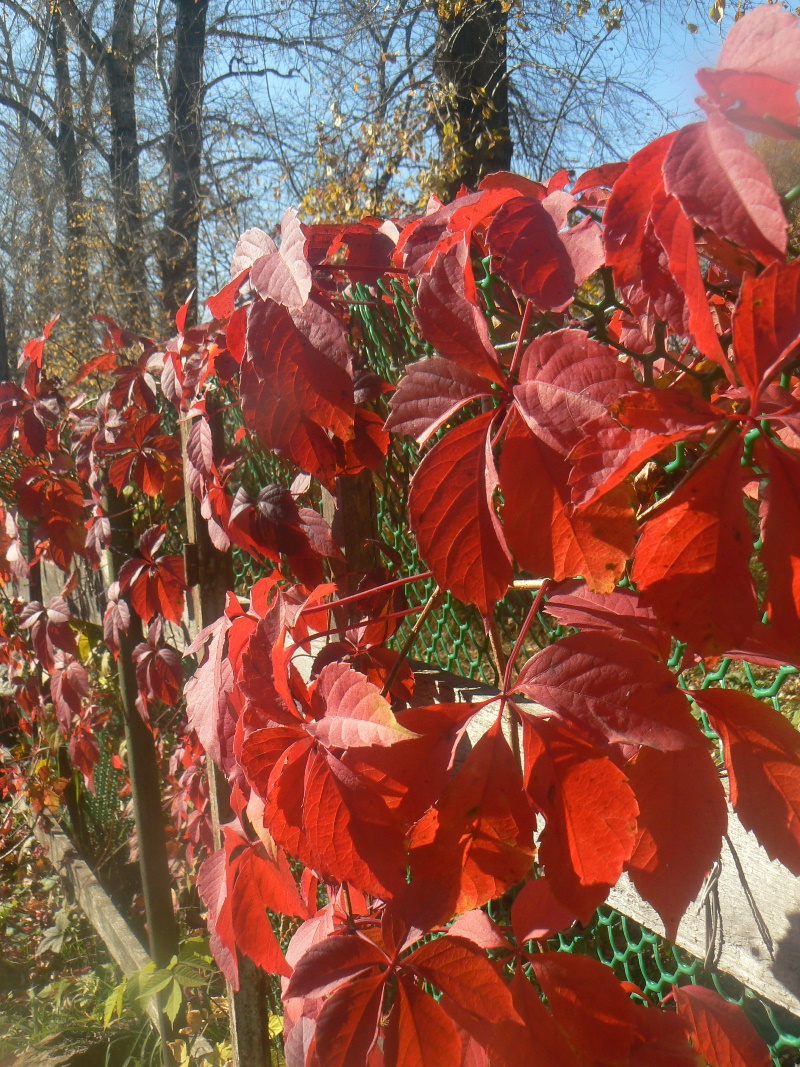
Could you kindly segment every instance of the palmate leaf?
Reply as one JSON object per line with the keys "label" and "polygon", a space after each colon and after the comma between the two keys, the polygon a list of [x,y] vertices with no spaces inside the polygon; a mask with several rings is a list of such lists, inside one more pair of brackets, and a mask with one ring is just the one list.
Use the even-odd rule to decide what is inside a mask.
{"label": "palmate leaf", "polygon": [[442,921],[442,917],[469,911],[497,897],[524,878],[533,861],[534,810],[524,791],[522,777],[498,719],[477,743],[458,772],[445,787],[436,805],[416,824],[411,833],[409,859],[411,877],[407,915],[412,922],[428,927]]}
{"label": "palmate leaf", "polygon": [[310,722],[276,704],[274,714],[281,714],[285,726],[273,722],[250,733],[241,744],[240,762],[252,787],[265,802],[264,823],[277,842],[302,862],[337,882],[347,881],[378,897],[390,893],[405,882],[405,850],[401,824],[381,794],[380,784],[364,773],[339,745],[347,733],[353,753],[365,752],[371,743],[392,744],[414,736],[397,723],[381,693],[366,678],[345,665],[331,664],[322,671],[316,689],[323,714]]}

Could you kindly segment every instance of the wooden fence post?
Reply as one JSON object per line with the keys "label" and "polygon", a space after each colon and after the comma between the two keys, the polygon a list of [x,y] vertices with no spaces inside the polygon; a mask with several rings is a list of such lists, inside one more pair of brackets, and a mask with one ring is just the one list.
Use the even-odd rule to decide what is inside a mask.
{"label": "wooden fence post", "polygon": [[[141,620],[132,610],[127,634],[121,632],[119,655],[117,663],[139,853],[139,858],[151,958],[159,969],[166,967],[179,950],[178,928],[172,903],[172,882],[168,861],[160,785],[160,771],[155,741],[136,706],[138,692],[133,657],[134,648],[143,640]],[[107,509],[111,526],[111,539],[108,556],[112,580],[117,581],[122,563],[135,556],[135,542],[129,504],[112,490],[108,490]],[[166,1043],[172,1038],[172,1028],[159,1001],[159,1029],[162,1047],[162,1057],[165,1067],[174,1067],[174,1059]]]}
{"label": "wooden fence post", "polygon": [[[190,611],[192,627],[196,632],[218,619],[224,612],[227,594],[235,585],[230,551],[221,553],[212,545],[206,524],[200,515],[198,503],[184,477],[187,531],[186,571],[190,594]],[[238,957],[240,986],[237,992],[228,984],[229,1018],[234,1067],[269,1067],[272,1061],[265,974],[239,952]],[[227,780],[211,759],[207,757],[207,774],[215,849],[223,847],[220,826],[232,818]],[[208,411],[215,456],[221,456],[225,449],[222,411],[209,400]],[[184,474],[187,470],[186,451],[189,423],[181,421],[181,438]]]}

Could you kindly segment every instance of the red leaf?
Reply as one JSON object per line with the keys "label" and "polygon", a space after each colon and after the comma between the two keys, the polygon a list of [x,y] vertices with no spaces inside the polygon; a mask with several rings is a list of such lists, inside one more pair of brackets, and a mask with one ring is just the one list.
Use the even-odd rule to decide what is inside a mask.
{"label": "red leaf", "polygon": [[592,220],[586,220],[564,236],[573,238],[569,247],[559,234],[557,224],[539,200],[521,195],[507,201],[497,212],[489,228],[488,241],[492,256],[500,259],[498,271],[518,294],[531,300],[540,310],[555,310],[565,308],[570,302],[576,289],[603,261],[599,230]]}
{"label": "red leaf", "polygon": [[[287,308],[300,308],[305,305],[311,290],[311,268],[305,256],[305,236],[296,211],[290,208],[284,214],[281,224],[281,247],[276,251],[271,251],[253,261],[250,273],[250,283],[263,300],[273,300]],[[241,250],[237,244],[237,254]],[[235,256],[234,262],[239,263]]]}
{"label": "red leaf", "polygon": [[449,936],[423,944],[403,960],[403,967],[411,969],[453,1001],[461,1009],[476,1018],[499,1024],[519,1021],[507,986],[482,951],[469,942]]}
{"label": "red leaf", "polygon": [[530,878],[517,896],[511,909],[511,921],[518,947],[531,940],[546,940],[567,929],[576,921],[577,915],[557,900],[547,878]]}
{"label": "red leaf", "polygon": [[73,715],[80,715],[83,702],[90,694],[88,673],[78,660],[71,660],[64,668],[53,668],[50,679],[50,689],[57,719],[65,737],[69,736]]}
{"label": "red leaf", "polygon": [[[265,908],[279,914],[304,919],[308,917],[308,908],[301,898],[290,867],[283,852],[276,849],[274,856],[268,855],[263,845],[247,843],[231,830],[225,830],[225,840],[229,855],[235,854],[238,848],[244,844],[243,850],[234,859],[236,885],[233,894],[234,927],[246,930],[247,920],[246,911],[251,910],[250,920],[255,922],[257,912],[259,917]],[[242,924],[237,921],[237,908],[242,912]],[[246,937],[241,943],[246,952],[249,946]],[[247,882],[247,886],[238,886],[238,881]]]}
{"label": "red leaf", "polygon": [[522,966],[517,966],[511,982],[512,995],[515,1008],[525,1023],[525,1031],[521,1035],[510,1033],[508,1027],[495,1031],[495,1039],[492,1048],[493,1054],[500,1053],[500,1063],[521,1067],[536,1063],[536,1067],[578,1067],[579,1061],[563,1033],[545,1007],[534,984],[527,976]]}
{"label": "red leaf", "polygon": [[255,731],[242,745],[241,763],[251,783],[265,802],[264,823],[278,843],[306,865],[335,882],[347,881],[374,896],[386,897],[405,883],[406,866],[404,840],[399,823],[375,787],[331,753],[314,746],[309,733],[299,723],[296,728],[272,727]]}
{"label": "red leaf", "polygon": [[679,924],[688,906],[697,896],[713,864],[719,857],[723,836],[727,828],[727,811],[724,792],[715,764],[706,748],[694,748],[677,752],[661,752],[643,747],[628,769],[630,782],[639,806],[639,839],[628,866],[631,879],[642,897],[654,907],[664,922],[667,938],[674,943]]}
{"label": "red leaf", "polygon": [[463,407],[471,401],[492,394],[488,381],[450,361],[436,356],[413,364],[407,368],[390,402],[390,414],[385,425],[387,430],[412,436],[422,445]]}
{"label": "red leaf", "polygon": [[768,580],[765,604],[768,608],[770,628],[776,636],[785,637],[795,648],[800,646],[800,457],[775,446],[766,439],[764,443],[767,447],[769,470],[769,478],[761,508],[763,544],[758,557],[767,569]]}
{"label": "red leaf", "polygon": [[761,6],[750,12],[732,26],[726,36],[716,66],[718,70],[732,70],[768,76],[796,84],[800,67],[800,25],[796,16],[778,7]]}
{"label": "red leaf", "polygon": [[[268,907],[275,911],[304,916],[306,911],[294,887],[297,902],[295,906],[286,889],[286,877],[292,878],[284,858],[285,872],[283,879],[278,877],[271,862],[258,854],[259,846],[247,845],[244,852],[228,866],[228,893],[230,901],[232,927],[237,947],[267,973],[289,977],[292,972],[283,955],[267,914]],[[226,849],[230,850],[232,842],[226,836]]]}
{"label": "red leaf", "polygon": [[578,627],[582,630],[614,635],[636,641],[665,663],[671,653],[671,637],[661,626],[651,608],[642,605],[636,593],[629,589],[616,589],[610,594],[598,594],[591,591],[581,582],[564,582],[547,597],[546,611],[562,626]]}
{"label": "red leaf", "polygon": [[318,1016],[311,1062],[326,1067],[348,1067],[365,1064],[370,1051],[377,1039],[381,1015],[385,978],[383,974],[365,976],[349,983],[335,992],[324,1004]]}
{"label": "red leaf", "polygon": [[690,1025],[690,1036],[692,1044],[710,1067],[770,1067],[772,1061],[768,1049],[741,1008],[724,1000],[716,991],[699,986],[685,986],[673,990],[678,1013]]}
{"label": "red leaf", "polygon": [[[228,892],[226,849],[221,847],[203,862],[197,874],[196,884],[199,895],[207,909],[207,920],[210,936],[210,946],[215,959],[220,968],[235,990],[239,989],[238,963],[232,931],[230,927],[230,907]],[[220,926],[219,932],[217,928],[218,922]]]}
{"label": "red leaf", "polygon": [[678,132],[664,161],[664,179],[667,192],[675,196],[686,214],[700,225],[752,252],[765,263],[785,259],[787,242],[787,221],[765,166],[754,153],[742,135],[720,113],[712,113],[706,122],[689,125]]}
{"label": "red leaf", "polygon": [[600,187],[611,189],[626,169],[627,163],[609,163],[589,170],[580,175],[571,190],[573,197],[586,190]]}
{"label": "red leaf", "polygon": [[456,1025],[439,1004],[411,982],[401,980],[398,985],[397,999],[391,1014],[385,1038],[384,1053],[386,1067],[449,1067],[460,1063],[462,1044]]}
{"label": "red leaf", "polygon": [[742,502],[741,439],[738,435],[728,440],[695,474],[691,474],[643,528],[634,556],[632,579],[638,585],[643,602],[652,605],[661,621],[679,638],[701,653],[718,653],[737,646],[750,633],[756,621],[756,602],[749,565],[753,542]]}
{"label": "red leaf", "polygon": [[494,349],[490,341],[485,316],[478,304],[478,298],[469,255],[469,244],[463,239],[438,256],[429,272],[423,275],[419,285],[414,314],[423,336],[442,356],[470,372],[497,383],[502,383],[503,378]]}
{"label": "red leaf", "polygon": [[238,239],[232,260],[230,271],[232,280],[249,269],[259,260],[277,252],[277,247],[271,237],[262,230],[256,227],[243,232]]}
{"label": "red leaf", "polygon": [[26,362],[39,369],[42,368],[44,350],[44,346],[52,331],[61,316],[57,315],[45,325],[42,335],[28,342],[25,346],[19,361],[20,368]]}
{"label": "red leaf", "polygon": [[180,623],[183,615],[185,582],[183,558],[179,556],[171,555],[154,558],[154,554],[164,541],[164,527],[152,527],[140,538],[140,551],[143,558],[126,561],[120,569],[119,584],[123,592],[129,590],[133,607],[145,623],[149,623],[155,614],[161,614],[168,621]]}
{"label": "red leaf", "polygon": [[684,296],[688,313],[688,330],[701,354],[724,367],[727,366],[709,308],[704,282],[701,272],[695,243],[694,228],[674,197],[656,195],[652,209],[652,217],[655,235],[667,252],[669,270]]}
{"label": "red leaf", "polygon": [[325,713],[323,717],[307,725],[306,730],[328,748],[348,749],[362,747],[387,746],[408,740],[417,736],[402,727],[395,717],[387,700],[381,695],[380,690],[361,674],[342,663],[331,663],[323,669],[317,681],[316,692],[325,700]]}
{"label": "red leaf", "polygon": [[715,70],[700,70],[696,76],[703,88],[729,119],[749,129],[779,137],[782,132],[768,121],[757,121],[767,114],[789,125],[796,124],[800,111],[796,97],[800,64],[800,34],[796,17],[778,7],[761,6],[755,9],[732,26],[725,40]]}
{"label": "red leaf", "polygon": [[534,340],[525,351],[520,368],[519,383],[514,390],[515,400],[530,430],[554,450],[566,456],[583,435],[584,427],[607,415],[610,404],[636,386],[630,367],[622,363],[610,348],[591,339],[583,331],[568,329],[545,335]]}
{"label": "red leaf", "polygon": [[283,994],[286,999],[301,997],[322,996],[340,987],[353,978],[362,977],[368,972],[377,970],[383,978],[390,962],[385,953],[366,937],[355,934],[338,934],[313,944],[297,963]]}
{"label": "red leaf", "polygon": [[707,715],[723,742],[726,768],[729,774],[731,803],[745,828],[753,832],[772,860],[776,858],[794,874],[800,876],[800,735],[780,713],[747,693],[733,690],[709,689],[690,693]]}
{"label": "red leaf", "polygon": [[476,605],[485,616],[505,593],[512,578],[512,563],[493,504],[496,479],[491,451],[491,433],[496,413],[487,412],[454,429],[425,456],[413,479],[408,505],[411,523],[422,557],[433,572],[439,585],[461,599]]}
{"label": "red leaf", "polygon": [[621,490],[602,499],[577,512],[572,509],[568,485],[569,465],[563,457],[528,431],[519,417],[515,415],[505,437],[500,467],[501,485],[504,500],[503,521],[506,538],[519,565],[537,576],[562,580],[582,575],[594,591],[610,593],[623,573],[634,546],[635,520],[628,498]]}
{"label": "red leaf", "polygon": [[486,912],[480,909],[474,909],[459,916],[448,928],[447,932],[448,936],[458,937],[469,941],[484,951],[495,949],[509,949],[509,944],[496,925],[489,917]]}
{"label": "red leaf", "polygon": [[353,394],[349,349],[343,328],[331,313],[314,303],[305,305],[302,318],[273,302],[256,301],[250,308],[247,329],[247,351],[241,369],[241,397],[243,414],[249,427],[265,445],[317,477],[330,487],[337,468],[337,456],[328,431],[344,439],[352,430]]}
{"label": "red leaf", "polygon": [[516,688],[534,701],[551,709],[568,724],[574,723],[586,734],[617,743],[641,744],[665,751],[675,751],[702,744],[702,738],[692,717],[685,696],[677,686],[676,676],[645,649],[632,641],[615,639],[604,633],[583,632],[565,637],[539,652],[524,665],[517,679]]}
{"label": "red leaf", "polygon": [[130,610],[128,604],[120,598],[119,582],[113,582],[109,587],[107,595],[108,600],[103,619],[103,633],[105,642],[115,659],[118,658],[120,645],[120,634],[127,633],[130,623]]}
{"label": "red leaf", "polygon": [[604,215],[604,230],[603,237],[608,265],[612,267],[616,285],[626,296],[626,290],[640,285],[642,276],[642,257],[644,242],[653,196],[663,186],[662,163],[676,135],[670,134],[655,141],[634,155],[629,162],[625,171],[615,182]]}
{"label": "red leaf", "polygon": [[221,321],[228,319],[234,313],[237,297],[247,274],[247,270],[242,270],[216,294],[206,300],[206,304],[214,319]]}
{"label": "red leaf", "polygon": [[607,425],[607,419],[586,428],[584,437],[572,451],[569,458],[574,467],[569,478],[575,504],[581,510],[593,500],[616,488],[630,474],[675,441],[698,439],[722,417],[722,412],[700,398],[682,391],[658,389],[637,389],[626,394],[612,405],[610,414],[619,421],[619,425]]}
{"label": "red leaf", "polygon": [[211,477],[214,470],[214,449],[212,433],[209,421],[204,416],[192,422],[186,441],[186,456],[188,469],[187,473],[191,480],[191,489],[200,500],[204,495],[205,485]]}
{"label": "red leaf", "polygon": [[757,410],[761,392],[796,352],[796,347],[800,341],[800,260],[789,265],[772,264],[757,278],[745,277],[733,317],[734,349],[734,364],[739,377],[750,393],[752,410]]}
{"label": "red leaf", "polygon": [[598,1067],[627,1063],[636,1030],[635,1009],[619,981],[610,970],[597,960],[577,954],[543,953],[531,957],[531,964],[554,1019],[574,1049]]}
{"label": "red leaf", "polygon": [[[237,766],[233,750],[234,734],[237,720],[231,709],[229,698],[234,682],[233,670],[226,652],[226,638],[231,622],[224,614],[219,620],[205,631],[204,635],[208,640],[202,660],[184,690],[188,721],[209,757],[227,774],[232,773]],[[194,646],[188,651],[195,651]]]}
{"label": "red leaf", "polygon": [[525,714],[522,719],[528,789],[535,805],[543,814],[546,820],[539,856],[557,899],[575,912],[585,923],[619,878],[634,849],[638,808],[634,795],[623,772],[606,756],[598,754],[592,747],[554,723],[531,719]]}
{"label": "red leaf", "polygon": [[412,911],[411,920],[427,927],[447,916],[471,910],[499,896],[523,878],[530,869],[533,857],[534,816],[514,757],[497,720],[478,742],[456,775],[445,788],[439,801],[413,829],[410,844],[411,894],[419,913]]}

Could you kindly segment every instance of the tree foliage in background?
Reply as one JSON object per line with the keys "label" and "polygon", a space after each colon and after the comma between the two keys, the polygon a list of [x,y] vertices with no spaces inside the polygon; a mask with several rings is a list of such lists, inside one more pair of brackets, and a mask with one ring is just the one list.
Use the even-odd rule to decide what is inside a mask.
{"label": "tree foliage in background", "polygon": [[664,115],[647,98],[648,60],[659,47],[659,7],[637,0],[620,5],[496,0],[373,3],[307,2],[272,6],[247,0],[33,0],[0,2],[0,84],[3,298],[1,349],[8,350],[13,372],[24,334],[37,331],[58,306],[65,315],[59,343],[65,369],[76,366],[91,336],[90,314],[111,314],[133,328],[159,330],[201,278],[204,289],[217,287],[225,267],[217,252],[249,225],[280,216],[288,203],[298,204],[304,219],[349,220],[369,213],[402,214],[434,192],[444,196],[510,164],[536,178],[557,168],[614,158],[635,133],[657,132]]}

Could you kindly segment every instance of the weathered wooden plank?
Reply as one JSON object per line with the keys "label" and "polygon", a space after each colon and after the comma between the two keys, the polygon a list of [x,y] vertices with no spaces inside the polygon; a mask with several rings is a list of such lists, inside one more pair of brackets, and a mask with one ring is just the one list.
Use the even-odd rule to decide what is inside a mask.
{"label": "weathered wooden plank", "polygon": [[[59,829],[40,817],[34,824],[33,831],[36,839],[46,852],[52,865],[70,886],[77,902],[105,944],[110,954],[125,975],[135,974],[151,962],[149,955],[130,929],[89,867],[78,855],[68,837]],[[153,998],[148,1005],[148,1014],[158,1028],[160,1015],[156,1002]]]}
{"label": "weathered wooden plank", "polygon": [[[733,811],[729,815],[728,840],[723,843],[716,886],[712,877],[711,884],[688,909],[680,925],[675,944],[701,959],[707,958],[714,969],[733,976],[755,992],[800,1017],[800,881],[777,861],[771,861],[754,836],[744,829]],[[611,892],[607,903],[646,928],[663,935],[664,927],[654,909],[643,901],[626,875]]]}

